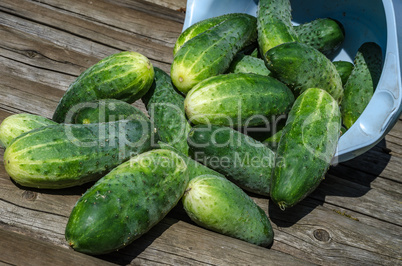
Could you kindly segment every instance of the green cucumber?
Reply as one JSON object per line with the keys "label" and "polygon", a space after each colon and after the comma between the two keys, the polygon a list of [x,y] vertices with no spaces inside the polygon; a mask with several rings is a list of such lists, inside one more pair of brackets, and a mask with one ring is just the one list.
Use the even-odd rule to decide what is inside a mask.
{"label": "green cucumber", "polygon": [[278,144],[282,135],[282,130],[286,123],[286,119],[281,119],[275,126],[272,131],[272,135],[261,142],[273,151],[276,152]]}
{"label": "green cucumber", "polygon": [[129,159],[131,155],[139,154],[150,149],[152,136],[150,120],[123,120],[114,122],[80,125],[82,124],[64,124],[47,126],[25,133],[13,141],[4,154],[5,169],[12,179],[20,185],[29,187],[55,189],[70,187],[79,185],[96,180],[116,166]]}
{"label": "green cucumber", "polygon": [[145,119],[148,117],[141,110],[132,105],[120,100],[112,99],[103,99],[90,102],[83,104],[81,108],[75,113],[73,119],[73,123],[78,124],[87,124],[96,123],[111,122],[120,120],[141,119]]}
{"label": "green cucumber", "polygon": [[187,155],[183,153],[166,143],[159,141],[158,140],[158,144],[159,148],[173,151],[182,157],[186,163],[188,169],[188,173],[189,179],[190,180],[198,176],[208,174],[213,175],[220,176],[224,177],[225,176],[216,171],[210,168],[209,168],[202,164],[194,160]]}
{"label": "green cucumber", "polygon": [[314,88],[308,89],[297,98],[290,112],[276,151],[275,162],[275,167],[273,171],[270,198],[283,210],[294,206],[312,192],[320,183],[324,178],[326,172],[335,153],[341,129],[341,117],[338,103],[332,96],[322,89]]}
{"label": "green cucumber", "polygon": [[270,72],[262,59],[254,57],[250,55],[241,54],[237,54],[239,55],[236,55],[229,67],[228,72],[231,73],[252,73],[267,76],[271,73]]}
{"label": "green cucumber", "polygon": [[290,42],[298,41],[298,37],[296,32],[293,27],[291,20],[291,5],[289,0],[260,0],[258,4],[257,13],[257,19],[258,41],[260,52],[261,55],[265,55],[267,51],[276,46],[283,43]]}
{"label": "green cucumber", "polygon": [[53,120],[59,123],[63,123],[68,115],[74,112],[81,107],[80,103],[109,98],[116,99],[131,103],[141,98],[148,90],[152,84],[154,77],[154,72],[153,67],[149,59],[140,53],[128,51],[124,51],[116,54],[111,55],[101,60],[97,63],[87,69],[71,84],[66,92],[61,99],[53,115]]}
{"label": "green cucumber", "polygon": [[343,126],[341,128],[340,136],[341,136],[346,133],[347,129]]}
{"label": "green cucumber", "polygon": [[190,121],[195,124],[211,124],[227,126],[252,126],[263,125],[270,120],[272,116],[283,114],[289,111],[294,101],[294,97],[290,89],[285,85],[279,81],[271,77],[247,73],[229,73],[209,78],[196,85],[187,95],[184,102],[186,114]]}
{"label": "green cucumber", "polygon": [[57,123],[53,121],[42,116],[32,114],[24,113],[17,114],[11,115],[5,118],[0,125],[0,146],[7,148],[12,142],[16,138],[26,132],[45,126],[52,125],[56,125]]}
{"label": "green cucumber", "polygon": [[372,42],[368,42],[361,45],[355,56],[354,63],[354,67],[344,87],[344,98],[341,104],[341,109],[344,126],[348,129],[353,125],[363,112],[373,95],[381,75],[382,67],[382,52],[381,47],[377,44]]}
{"label": "green cucumber", "polygon": [[228,14],[227,14],[210,18],[202,20],[192,25],[183,31],[178,38],[173,49],[173,55],[175,55],[178,51],[187,41],[200,34],[214,27],[220,23],[228,19],[229,18],[236,16],[238,14],[232,13]]}
{"label": "green cucumber", "polygon": [[292,89],[296,97],[309,88],[320,88],[325,90],[340,103],[343,95],[342,81],[340,76],[332,62],[323,54],[316,49],[306,44],[295,42],[290,42],[279,45],[271,49],[265,55],[268,69],[273,73],[273,75],[286,84]]}
{"label": "green cucumber", "polygon": [[250,53],[250,56],[257,58],[261,58],[259,54],[259,50],[260,49],[256,48]]}
{"label": "green cucumber", "polygon": [[353,63],[346,61],[338,60],[340,61],[333,61],[333,63],[336,69],[340,76],[342,81],[342,83],[343,87],[346,83],[354,67]]}
{"label": "green cucumber", "polygon": [[262,195],[269,195],[271,179],[271,173],[274,166],[275,153],[258,141],[229,127],[225,127],[209,125],[197,125],[189,132],[188,141],[191,157],[207,166],[208,167],[217,171],[224,175],[233,182],[245,190]]}
{"label": "green cucumber", "polygon": [[256,23],[256,18],[250,15],[241,13],[232,16],[216,26],[194,37],[182,46],[175,56],[171,68],[170,74],[173,83],[178,90],[185,94],[194,86],[201,81],[207,78],[223,73],[225,73],[234,57],[239,51],[255,41],[257,36]]}
{"label": "green cucumber", "polygon": [[309,45],[313,47],[321,52],[325,55],[328,56],[341,46],[343,42],[345,37],[344,28],[340,22],[330,18],[319,18],[312,21],[294,27],[295,30],[299,37],[299,41]]}
{"label": "green cucumber", "polygon": [[104,254],[117,250],[126,246],[148,231],[156,224],[163,219],[166,215],[178,202],[182,196],[188,183],[187,169],[184,160],[174,152],[160,149],[151,151],[141,154],[118,166],[88,189],[75,205],[70,215],[65,232],[66,239],[72,248],[80,252],[90,254]]}
{"label": "green cucumber", "polygon": [[171,145],[186,155],[188,154],[187,136],[191,127],[187,120],[184,109],[184,97],[176,91],[171,82],[169,75],[159,68],[155,67],[155,81],[152,87],[142,99],[145,104],[154,127],[157,129],[160,140]]}
{"label": "green cucumber", "polygon": [[234,184],[225,178],[211,175],[205,175],[194,178],[190,181],[184,194],[182,200],[184,209],[193,222],[201,226],[210,230],[260,246],[267,246],[272,243],[274,235],[271,224],[267,215],[247,194]]}

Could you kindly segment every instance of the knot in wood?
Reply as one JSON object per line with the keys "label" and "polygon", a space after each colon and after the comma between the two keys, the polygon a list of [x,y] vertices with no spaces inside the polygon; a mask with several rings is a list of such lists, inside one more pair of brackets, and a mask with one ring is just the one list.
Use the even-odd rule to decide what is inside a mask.
{"label": "knot in wood", "polygon": [[22,198],[30,201],[35,201],[37,197],[37,193],[32,191],[25,190],[22,194]]}
{"label": "knot in wood", "polygon": [[37,51],[31,50],[26,50],[25,53],[27,57],[32,58],[36,57],[39,53]]}
{"label": "knot in wood", "polygon": [[330,240],[330,236],[328,232],[329,231],[327,231],[323,229],[318,229],[314,230],[313,234],[314,236],[318,241],[327,242]]}

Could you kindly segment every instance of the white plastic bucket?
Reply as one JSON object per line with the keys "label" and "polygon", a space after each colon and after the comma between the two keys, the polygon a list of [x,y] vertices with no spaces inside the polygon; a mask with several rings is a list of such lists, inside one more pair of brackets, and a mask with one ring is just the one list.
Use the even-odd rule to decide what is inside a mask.
{"label": "white plastic bucket", "polygon": [[[395,15],[402,12],[402,1],[385,0],[381,1],[377,0],[333,0],[329,1],[315,0],[291,0],[293,21],[295,25],[311,21],[317,18],[329,17],[338,20],[345,26],[345,41],[337,54],[331,60],[343,60],[352,62],[359,47],[365,42],[373,41],[380,45],[383,51],[384,63],[381,77],[373,97],[360,117],[350,129],[340,138],[334,159],[334,163],[349,160],[365,152],[381,141],[397,121],[402,111],[402,83],[401,68],[402,62],[399,52],[398,38],[397,25],[402,32],[402,19],[397,21]],[[183,30],[195,23],[204,19],[229,13],[241,12],[256,16],[258,0],[188,0]],[[396,6],[400,11],[395,11]]]}

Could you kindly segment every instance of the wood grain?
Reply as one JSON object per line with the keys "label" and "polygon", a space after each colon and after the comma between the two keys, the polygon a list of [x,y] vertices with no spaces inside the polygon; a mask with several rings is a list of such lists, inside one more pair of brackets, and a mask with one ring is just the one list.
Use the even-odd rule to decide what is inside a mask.
{"label": "wood grain", "polygon": [[[359,157],[332,167],[327,174],[325,179],[315,191],[298,205],[284,212],[271,203],[269,198],[250,194],[255,201],[269,216],[274,229],[275,236],[273,245],[268,248],[263,248],[201,228],[192,222],[179,204],[157,225],[135,242],[123,249],[109,254],[94,257],[76,252],[69,248],[64,238],[64,230],[70,213],[76,201],[92,184],[61,190],[39,190],[21,187],[13,182],[6,172],[2,161],[4,150],[0,149],[0,264],[33,265],[90,265],[94,264],[145,265],[306,265],[312,264],[327,265],[401,265],[402,257],[402,203],[402,120],[400,119],[380,143]],[[186,0],[115,0],[83,1],[43,0],[39,1],[19,0],[2,0],[0,6],[0,122],[10,115],[25,112],[51,117],[58,102],[68,87],[82,71],[108,55],[125,50],[134,50],[147,56],[153,64],[169,73],[172,57],[172,48],[182,29]],[[133,104],[146,112],[143,102],[138,101]]]}

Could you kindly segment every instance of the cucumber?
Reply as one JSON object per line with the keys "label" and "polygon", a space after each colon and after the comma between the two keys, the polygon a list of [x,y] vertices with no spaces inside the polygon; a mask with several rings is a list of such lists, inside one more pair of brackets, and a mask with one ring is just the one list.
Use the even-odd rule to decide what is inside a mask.
{"label": "cucumber", "polygon": [[188,138],[188,142],[190,149],[190,154],[192,158],[208,167],[217,171],[224,175],[233,182],[245,190],[262,195],[269,195],[271,179],[271,173],[274,166],[275,153],[265,146],[260,142],[231,128],[211,125],[196,125],[190,132]]}
{"label": "cucumber", "polygon": [[257,19],[258,41],[260,52],[261,55],[265,55],[267,51],[276,46],[283,43],[290,42],[298,41],[298,37],[296,31],[295,31],[291,21],[291,5],[289,0],[260,0],[258,4],[257,11]]}
{"label": "cucumber", "polygon": [[260,49],[256,48],[250,53],[250,56],[257,58],[261,58],[259,54],[259,50]]}
{"label": "cucumber", "polygon": [[312,21],[294,27],[295,30],[299,37],[299,41],[309,45],[318,50],[327,56],[331,55],[334,51],[340,47],[344,40],[345,36],[343,25],[339,21],[329,18],[319,18]]}
{"label": "cucumber", "polygon": [[341,128],[340,136],[341,136],[346,133],[347,129],[343,126]]}
{"label": "cucumber", "polygon": [[320,88],[325,90],[340,103],[342,99],[343,93],[342,81],[340,76],[332,62],[323,54],[316,49],[304,43],[292,42],[279,45],[268,51],[265,55],[268,69],[281,81],[289,86],[293,91],[296,97],[309,88]]}
{"label": "cucumber", "polygon": [[275,167],[273,171],[270,198],[283,210],[294,206],[312,192],[320,183],[324,178],[326,172],[335,153],[341,129],[341,117],[338,104],[334,98],[324,90],[316,88],[310,88],[301,94],[296,100],[290,112],[276,151],[275,162]]}
{"label": "cucumber", "polygon": [[239,51],[256,40],[257,35],[256,24],[256,18],[247,14],[236,14],[214,27],[194,37],[182,46],[175,56],[171,68],[171,78],[173,83],[178,90],[185,94],[194,86],[201,81],[207,78],[223,73],[225,73],[234,57]]}
{"label": "cucumber", "polygon": [[239,55],[236,55],[229,67],[228,72],[231,73],[252,73],[267,76],[271,73],[270,72],[266,66],[263,60],[250,55],[241,54],[237,54]]}
{"label": "cucumber", "polygon": [[5,169],[12,179],[22,186],[39,188],[56,189],[75,186],[96,180],[116,166],[129,159],[131,155],[139,154],[150,149],[152,136],[151,131],[151,124],[149,120],[124,120],[113,122],[83,125],[77,124],[64,124],[47,126],[25,133],[13,141],[4,154]]}
{"label": "cucumber", "polygon": [[120,100],[112,99],[103,99],[85,103],[74,115],[73,118],[73,123],[78,124],[87,124],[96,123],[111,122],[120,120],[141,119],[147,119],[147,116],[139,109],[132,105]]}
{"label": "cucumber", "polygon": [[178,51],[187,41],[200,34],[214,27],[220,23],[228,19],[229,18],[234,17],[238,14],[234,13],[229,13],[231,14],[227,14],[206,19],[200,21],[192,25],[182,32],[176,41],[175,45],[173,49],[173,55],[175,55]]}
{"label": "cucumber", "polygon": [[0,125],[0,146],[7,148],[12,142],[16,138],[26,132],[45,126],[52,125],[56,125],[57,123],[51,120],[39,115],[30,114],[26,113],[17,114],[11,115],[5,118]]}
{"label": "cucumber", "polygon": [[274,235],[271,224],[267,215],[247,194],[234,184],[225,178],[211,175],[204,175],[195,178],[190,181],[182,199],[184,209],[193,222],[201,226],[210,230],[260,246],[267,246],[272,243]]}
{"label": "cucumber", "polygon": [[343,87],[346,83],[354,67],[353,63],[346,61],[338,60],[340,61],[333,61],[333,63],[336,69],[340,76],[342,81],[342,83]]}
{"label": "cucumber", "polygon": [[341,109],[344,126],[348,129],[353,125],[363,112],[373,95],[381,75],[382,67],[382,52],[381,47],[377,44],[372,42],[368,42],[361,45],[355,56],[354,63],[354,67],[344,87],[345,95],[341,105]]}
{"label": "cucumber", "polygon": [[209,168],[202,164],[194,160],[187,155],[186,155],[168,144],[160,141],[158,141],[158,144],[159,148],[164,149],[170,150],[176,153],[183,158],[186,163],[188,169],[188,173],[189,179],[190,180],[198,176],[208,174],[213,175],[220,176],[224,177],[225,176],[216,171],[210,168]]}
{"label": "cucumber", "polygon": [[163,219],[166,215],[178,202],[182,196],[188,183],[187,169],[185,163],[181,157],[171,151],[159,149],[141,154],[118,166],[101,179],[78,200],[71,213],[65,231],[65,238],[72,248],[80,252],[90,254],[104,254],[117,250],[126,246],[148,231],[156,224]]}
{"label": "cucumber", "polygon": [[107,57],[85,70],[70,86],[59,102],[53,115],[53,120],[59,123],[64,122],[68,114],[70,115],[81,107],[80,103],[109,98],[116,99],[131,103],[139,99],[148,91],[152,84],[154,77],[154,71],[151,62],[143,55],[136,52],[124,51]]}
{"label": "cucumber", "polygon": [[278,144],[282,135],[282,130],[286,123],[286,119],[281,119],[275,126],[275,127],[272,131],[272,135],[261,142],[273,151],[276,152]]}
{"label": "cucumber", "polygon": [[171,145],[181,152],[187,155],[188,153],[187,136],[191,127],[187,120],[184,109],[184,97],[176,91],[171,82],[169,75],[159,68],[155,67],[155,81],[152,87],[142,99],[145,104],[153,124],[153,127],[157,129],[160,140]]}
{"label": "cucumber", "polygon": [[210,124],[228,126],[252,126],[263,125],[270,121],[271,116],[287,113],[290,109],[294,101],[294,97],[290,89],[285,85],[279,81],[271,77],[254,74],[238,73],[229,73],[209,78],[196,85],[187,95],[184,102],[185,109],[188,119],[194,124]]}

